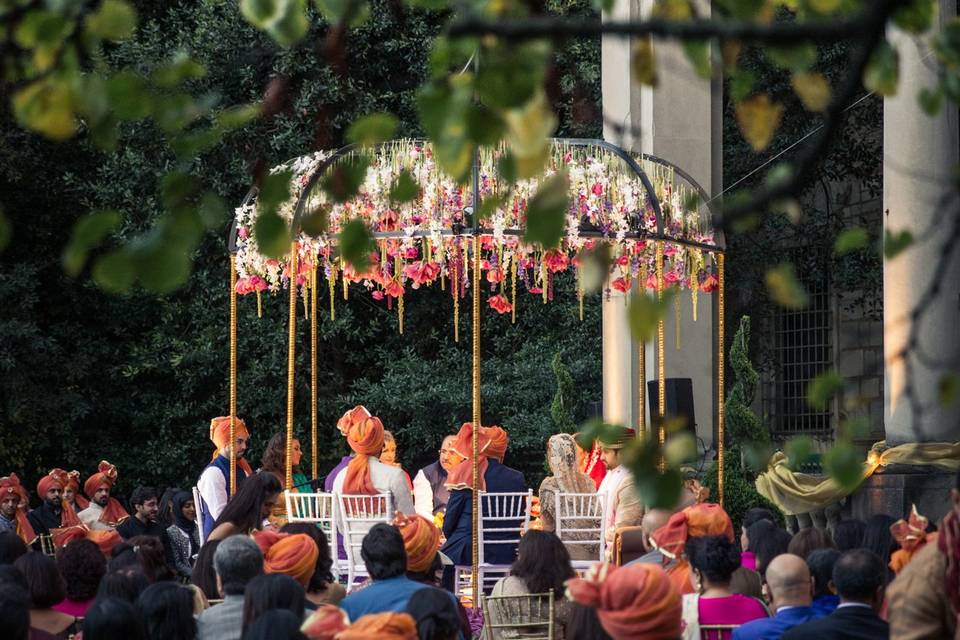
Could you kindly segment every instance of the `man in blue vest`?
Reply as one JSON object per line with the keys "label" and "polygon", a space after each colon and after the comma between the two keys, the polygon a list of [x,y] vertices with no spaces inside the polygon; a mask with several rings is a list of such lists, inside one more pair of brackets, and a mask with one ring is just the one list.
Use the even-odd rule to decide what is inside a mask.
{"label": "man in blue vest", "polygon": [[419,470],[413,480],[413,491],[416,513],[431,521],[436,514],[445,511],[449,497],[449,491],[446,486],[447,477],[449,469],[461,460],[452,447],[453,442],[456,436],[451,435],[444,437],[439,454],[439,459],[433,463]]}
{"label": "man in blue vest", "polygon": [[230,443],[230,427],[231,419],[228,415],[211,419],[209,438],[217,447],[210,464],[203,471],[197,483],[197,487],[201,497],[201,505],[197,505],[203,515],[202,528],[203,538],[206,538],[230,497],[230,462],[231,448],[235,450],[236,460],[237,486],[253,471],[244,456],[250,437],[245,423],[239,417],[235,418],[235,441]]}

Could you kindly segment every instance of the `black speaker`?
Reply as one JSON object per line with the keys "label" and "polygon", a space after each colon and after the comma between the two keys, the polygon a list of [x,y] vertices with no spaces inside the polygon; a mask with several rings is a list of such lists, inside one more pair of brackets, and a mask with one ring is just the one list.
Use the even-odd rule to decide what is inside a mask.
{"label": "black speaker", "polygon": [[[685,429],[696,438],[696,430],[694,404],[692,388],[692,378],[666,378],[665,383],[665,419],[681,417],[686,419]],[[648,381],[648,404],[651,423],[655,425],[658,412],[659,380]]]}

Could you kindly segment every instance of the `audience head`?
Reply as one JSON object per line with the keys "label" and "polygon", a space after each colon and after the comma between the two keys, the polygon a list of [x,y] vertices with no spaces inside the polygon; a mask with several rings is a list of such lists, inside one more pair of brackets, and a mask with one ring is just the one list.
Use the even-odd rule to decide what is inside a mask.
{"label": "audience head", "polygon": [[98,600],[105,598],[112,598],[124,600],[133,605],[140,595],[150,584],[146,575],[139,568],[134,570],[120,571],[106,574],[100,582],[96,596]]}
{"label": "audience head", "polygon": [[454,640],[458,637],[460,629],[460,622],[459,613],[448,592],[438,589],[421,589],[413,594],[409,599],[406,612],[415,620],[419,640]]}
{"label": "audience head", "polygon": [[161,582],[149,586],[139,597],[136,603],[136,609],[140,614],[144,627],[146,640],[192,640],[196,637],[197,629],[194,613],[194,597],[191,590],[181,585],[170,582]]}
{"label": "audience head", "polygon": [[459,463],[462,459],[456,451],[452,447],[456,437],[455,435],[448,435],[443,439],[439,453],[439,461],[441,466],[444,470],[448,471]]}
{"label": "audience head", "polygon": [[769,593],[774,610],[783,606],[809,606],[812,602],[812,584],[810,572],[805,560],[793,554],[783,553],[772,559],[767,568],[765,576]]}
{"label": "audience head", "polygon": [[762,520],[767,520],[772,524],[776,525],[777,521],[773,513],[769,510],[765,508],[751,508],[745,514],[741,526],[741,551],[751,551],[749,540],[749,529],[753,524]]}
{"label": "audience head", "polygon": [[576,603],[596,608],[601,627],[615,640],[648,637],[655,632],[661,637],[679,638],[681,634],[681,596],[661,567],[648,564],[636,564],[617,568],[609,565],[598,565],[583,579],[574,579],[568,582],[568,592]]}
{"label": "audience head", "polygon": [[725,536],[720,535],[690,538],[686,543],[684,552],[691,565],[691,580],[695,589],[699,584],[700,589],[715,588],[728,588],[732,575],[740,566],[741,560],[740,555],[735,544]]}
{"label": "audience head", "polygon": [[[196,586],[210,599],[217,599],[221,598],[218,588],[214,560],[216,551],[222,541],[216,540],[205,542],[197,556],[191,575],[191,583]],[[230,536],[243,538],[244,536]]]}
{"label": "audience head", "polygon": [[770,522],[766,520],[761,520],[753,524],[748,531],[748,536],[751,542],[750,550],[755,554],[757,569],[760,575],[763,576],[769,563],[780,554],[786,553],[792,538],[789,533]]}
{"label": "audience head", "polygon": [[307,586],[307,592],[321,592],[331,583],[335,581],[331,571],[333,564],[331,557],[329,543],[323,531],[312,523],[288,523],[282,527],[281,532],[289,534],[304,534],[312,538],[318,549],[318,554],[314,570]]}
{"label": "audience head", "polygon": [[385,430],[384,433],[383,447],[379,458],[383,463],[392,465],[397,464],[397,445],[396,440],[392,432]]}
{"label": "audience head", "polygon": [[839,521],[835,526],[833,532],[833,538],[838,551],[843,552],[862,547],[865,530],[865,521],[857,519]]}
{"label": "audience head", "polygon": [[13,565],[0,565],[0,585],[10,585],[27,592],[28,588],[26,579],[21,571]]}
{"label": "audience head", "polygon": [[565,630],[567,637],[572,638],[594,640],[612,640],[611,636],[607,633],[600,621],[597,611],[594,607],[581,605],[575,602],[571,602]]}
{"label": "audience head", "polygon": [[729,586],[729,590],[731,594],[739,594],[763,600],[763,587],[759,572],[740,566],[732,574]]}
{"label": "audience head", "polygon": [[294,534],[278,533],[271,531],[256,531],[253,538],[263,554],[263,564],[265,573],[274,573],[287,575],[295,579],[305,590],[308,585],[315,571],[319,552],[318,547],[311,536],[304,534]]}
{"label": "audience head", "polygon": [[[215,454],[221,454],[229,458],[231,449],[235,449],[236,459],[241,459],[245,456],[249,441],[250,435],[245,423],[240,417],[220,416],[210,420],[209,440],[214,443],[217,448]],[[233,448],[230,441],[231,421],[235,424],[233,425],[235,440]]]}
{"label": "audience head", "polygon": [[[250,581],[263,573],[264,565],[263,555],[258,545],[250,537],[237,535],[226,538],[217,545],[213,557],[213,564],[219,589],[218,596],[222,597],[228,595],[242,595]],[[207,595],[206,591],[201,585],[196,585]]]}
{"label": "audience head", "polygon": [[71,542],[56,554],[56,563],[59,571],[65,582],[67,598],[77,602],[89,600],[95,597],[101,580],[106,572],[106,561],[98,546],[92,541],[85,539],[79,539]]}
{"label": "audience head", "polygon": [[245,592],[245,598],[243,612],[243,628],[250,626],[266,612],[273,609],[286,609],[292,612],[302,621],[305,609],[305,592],[302,586],[289,576],[281,574],[265,574],[256,577],[248,583]]}
{"label": "audience head", "polygon": [[734,538],[732,523],[728,515],[720,505],[712,503],[699,503],[688,507],[670,517],[668,523],[656,531],[651,538],[651,544],[667,556],[673,558],[678,558],[682,556],[686,542],[691,538],[705,536],[722,535],[732,542]]}
{"label": "audience head", "polygon": [[[872,516],[866,521],[863,539],[862,547],[874,552],[881,560],[885,566],[889,565],[891,555],[898,547],[889,528],[896,522],[893,517],[883,514],[877,514]],[[891,571],[888,577],[893,573]]]}
{"label": "audience head", "polygon": [[440,543],[440,533],[434,523],[419,515],[407,516],[399,512],[394,520],[393,525],[401,534],[407,558],[407,574],[416,580],[427,581],[435,579],[436,568]]}
{"label": "audience head", "polygon": [[158,502],[159,508],[158,521],[167,526],[175,524],[175,511],[173,501],[174,497],[183,491],[182,489],[175,487],[165,489]]}
{"label": "audience head", "polygon": [[64,600],[66,593],[64,581],[57,568],[55,561],[51,558],[41,553],[33,552],[20,557],[14,564],[27,580],[27,590],[31,609],[48,609]]}
{"label": "audience head", "polygon": [[135,488],[130,497],[130,505],[133,509],[136,517],[143,522],[157,522],[159,517],[159,499],[155,488],[144,486],[139,486]]}
{"label": "audience head", "polygon": [[0,565],[12,564],[20,557],[28,552],[28,547],[20,537],[14,533],[9,531],[0,532]]}
{"label": "audience head", "polygon": [[633,429],[625,428],[615,442],[603,443],[601,450],[601,459],[603,463],[608,470],[613,470],[620,466],[622,462],[622,451],[630,441],[631,441],[637,436]]}
{"label": "audience head", "polygon": [[876,554],[866,549],[856,549],[843,553],[834,564],[832,580],[842,602],[868,604],[878,611],[883,603],[887,568]]}
{"label": "audience head", "polygon": [[0,583],[0,626],[3,630],[4,637],[10,640],[28,640],[30,633],[29,599],[26,591],[11,584]]}
{"label": "audience head", "polygon": [[833,570],[835,564],[841,553],[835,549],[825,548],[827,549],[817,549],[809,553],[807,557],[807,564],[813,579],[814,589],[814,596],[832,595],[831,583]]}
{"label": "audience head", "polygon": [[565,546],[555,534],[531,529],[520,540],[517,559],[511,567],[511,575],[518,577],[525,583],[530,593],[542,593],[553,591],[559,597],[565,592],[565,582],[575,576],[569,554]]}
{"label": "audience head", "polygon": [[368,572],[373,580],[382,580],[404,575],[406,571],[407,559],[403,539],[399,531],[394,527],[385,523],[378,523],[372,527],[363,540],[361,546],[361,556]]}
{"label": "audience head", "polygon": [[188,531],[192,530],[196,525],[197,514],[195,502],[192,493],[184,491],[180,491],[174,494],[172,501],[172,513],[173,523],[182,529]]}
{"label": "audience head", "polygon": [[645,513],[641,521],[642,543],[645,550],[649,552],[653,550],[650,539],[654,532],[667,524],[672,514],[670,511],[663,509],[648,509]]}
{"label": "audience head", "polygon": [[409,614],[388,612],[362,616],[347,629],[336,636],[337,640],[417,640],[418,636],[415,622]]}
{"label": "audience head", "polygon": [[798,556],[805,559],[814,551],[820,549],[835,549],[835,545],[828,530],[815,527],[809,527],[800,530],[793,536],[788,546],[787,552]]}
{"label": "audience head", "polygon": [[110,597],[100,598],[86,611],[83,626],[83,640],[145,640],[144,629],[139,615],[132,603],[125,599]]}
{"label": "audience head", "polygon": [[307,636],[301,631],[302,616],[298,617],[290,611],[279,609],[265,611],[251,626],[246,627],[241,640],[306,640]]}
{"label": "audience head", "polygon": [[247,477],[241,484],[236,494],[227,504],[216,521],[214,527],[227,522],[231,523],[244,532],[260,529],[264,520],[268,517],[276,505],[282,490],[281,483],[275,475],[269,472],[260,472]]}
{"label": "audience head", "polygon": [[[349,621],[344,611],[335,605],[325,604],[319,606],[308,618],[301,627],[301,631],[311,640],[333,640],[336,634],[346,629],[349,625]],[[427,591],[426,588],[420,591]]]}
{"label": "audience head", "polygon": [[152,582],[175,579],[175,575],[171,568],[167,565],[165,548],[158,537],[147,535],[139,535],[131,538],[127,541],[138,558],[145,573]]}
{"label": "audience head", "polygon": [[[286,465],[286,436],[284,432],[280,432],[273,435],[268,442],[265,448],[261,461],[261,468],[266,471],[276,474],[285,475]],[[300,443],[297,439],[293,439],[293,450],[292,465],[295,471],[297,470],[302,456]]]}

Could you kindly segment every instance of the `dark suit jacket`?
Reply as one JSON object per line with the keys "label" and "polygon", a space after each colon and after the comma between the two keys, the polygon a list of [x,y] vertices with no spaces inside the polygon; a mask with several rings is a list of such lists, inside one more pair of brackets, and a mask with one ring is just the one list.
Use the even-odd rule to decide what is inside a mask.
{"label": "dark suit jacket", "polygon": [[873,609],[865,607],[855,606],[838,608],[830,615],[798,626],[791,629],[782,636],[782,640],[875,640],[889,637],[889,625],[877,615]]}
{"label": "dark suit jacket", "polygon": [[[467,489],[451,491],[444,518],[443,532],[446,537],[446,542],[441,550],[446,555],[458,566],[470,565],[472,561],[472,491]],[[525,492],[527,488],[523,474],[490,458],[484,478],[486,485],[486,492]],[[512,564],[516,557],[516,545],[486,544],[484,550],[484,562],[495,564]],[[505,523],[498,522],[497,528],[505,527]],[[517,521],[518,534],[522,523]],[[500,535],[507,538],[514,536]]]}

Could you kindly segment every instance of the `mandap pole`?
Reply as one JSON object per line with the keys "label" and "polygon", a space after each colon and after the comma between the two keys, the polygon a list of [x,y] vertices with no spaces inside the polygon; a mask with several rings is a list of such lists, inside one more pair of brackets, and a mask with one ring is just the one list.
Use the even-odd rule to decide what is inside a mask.
{"label": "mandap pole", "polygon": [[[317,263],[320,257],[316,255],[311,271],[311,292],[310,296],[311,302],[311,432],[311,456],[312,480],[316,481],[318,477],[318,414],[317,410],[318,388],[318,352],[317,295]],[[333,302],[331,294],[331,310]]]}
{"label": "mandap pole", "polygon": [[718,502],[722,508],[724,501],[724,476],[725,472],[724,419],[725,367],[725,350],[724,346],[725,332],[725,254],[717,251],[718,286],[717,291],[718,297],[717,301],[718,305],[717,339],[718,343],[717,352],[717,381],[718,403],[717,424],[718,432],[717,437],[718,467],[717,485],[718,493]]}
{"label": "mandap pole", "polygon": [[298,262],[298,249],[296,239],[291,243],[289,266],[289,312],[288,335],[288,375],[287,398],[286,443],[285,487],[288,491],[292,489],[293,483],[292,463],[294,428],[295,359],[297,284],[299,267]]}
{"label": "mandap pole", "polygon": [[[661,451],[659,467],[661,472],[665,470],[665,463],[662,452],[665,441],[665,428],[664,423],[666,404],[665,360],[665,322],[661,315],[657,325],[657,360],[658,382],[658,417],[657,424],[658,432],[657,436]],[[664,284],[664,240],[658,240],[656,244],[656,282],[658,302],[662,303]]]}
{"label": "mandap pole", "polygon": [[236,424],[237,402],[237,329],[238,323],[237,300],[237,282],[236,253],[230,252],[230,320],[229,335],[230,345],[229,402],[230,424],[229,434],[230,450],[229,460],[230,480],[228,490],[231,497],[236,494],[236,467],[237,463],[236,452]]}
{"label": "mandap pole", "polygon": [[472,328],[473,332],[472,349],[472,417],[473,421],[472,440],[472,540],[471,595],[473,608],[477,609],[479,601],[479,521],[481,517],[479,491],[479,432],[482,427],[481,416],[480,316],[481,310],[480,292],[481,250],[481,241],[479,211],[479,150],[475,154],[473,171],[472,218],[473,229],[472,310]]}

